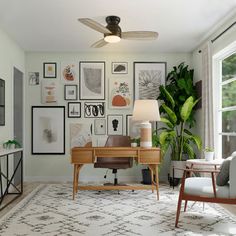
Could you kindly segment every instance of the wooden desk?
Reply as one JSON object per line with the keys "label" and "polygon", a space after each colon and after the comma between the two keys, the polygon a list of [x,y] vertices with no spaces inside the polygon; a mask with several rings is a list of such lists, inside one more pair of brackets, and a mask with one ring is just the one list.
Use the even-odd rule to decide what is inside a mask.
{"label": "wooden desk", "polygon": [[[157,195],[157,199],[159,199],[159,185],[158,170],[158,166],[160,163],[161,156],[160,149],[158,148],[123,147],[92,147],[88,148],[84,147],[76,147],[71,149],[71,162],[74,166],[73,191],[73,200],[75,197],[75,195],[78,191],[78,189],[83,190],[138,190],[151,189],[153,193],[156,187]],[[140,185],[134,186],[136,185],[122,186],[117,185],[111,186],[78,186],[79,177],[79,173],[83,165],[96,163],[98,157],[110,158],[113,157],[131,157],[135,159],[139,164],[147,164],[151,172],[152,181],[152,185]],[[154,181],[154,175],[155,174],[156,178]]]}

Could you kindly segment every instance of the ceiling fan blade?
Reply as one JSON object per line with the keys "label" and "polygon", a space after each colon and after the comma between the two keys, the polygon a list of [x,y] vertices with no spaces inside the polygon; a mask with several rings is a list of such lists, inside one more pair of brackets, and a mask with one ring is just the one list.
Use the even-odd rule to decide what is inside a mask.
{"label": "ceiling fan blade", "polygon": [[89,18],[79,18],[78,21],[91,28],[99,32],[104,34],[106,33],[111,34],[111,31],[109,30],[105,27],[99,23]]}
{"label": "ceiling fan blade", "polygon": [[158,33],[153,31],[129,31],[127,32],[122,32],[122,36],[121,37],[122,39],[135,40],[153,40],[157,38],[158,37]]}
{"label": "ceiling fan blade", "polygon": [[103,39],[100,40],[91,45],[91,47],[96,48],[100,48],[106,45],[107,44],[109,43],[107,42]]}

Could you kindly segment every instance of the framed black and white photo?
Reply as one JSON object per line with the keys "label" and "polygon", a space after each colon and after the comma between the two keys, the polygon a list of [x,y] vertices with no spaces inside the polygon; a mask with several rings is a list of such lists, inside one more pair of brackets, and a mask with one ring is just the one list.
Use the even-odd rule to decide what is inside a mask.
{"label": "framed black and white photo", "polygon": [[64,99],[67,100],[77,100],[77,85],[64,85]]}
{"label": "framed black and white photo", "polygon": [[79,102],[69,102],[68,105],[68,118],[80,118],[81,116],[81,103]]}
{"label": "framed black and white photo", "polygon": [[165,84],[166,72],[166,62],[134,62],[134,99],[156,99],[159,95],[159,86]]}
{"label": "framed black and white photo", "polygon": [[32,154],[44,155],[65,154],[65,106],[32,106]]}
{"label": "framed black and white photo", "polygon": [[85,102],[84,105],[84,117],[87,118],[104,118],[105,116],[105,102]]}
{"label": "framed black and white photo", "polygon": [[29,85],[39,85],[39,72],[30,72],[28,73],[29,79]]}
{"label": "framed black and white photo", "polygon": [[43,77],[46,78],[56,78],[57,76],[57,64],[54,62],[45,62],[47,63],[43,63]]}
{"label": "framed black and white photo", "polygon": [[79,68],[80,76],[80,100],[105,100],[105,62],[99,62],[101,61],[97,62],[80,62],[80,70]]}
{"label": "framed black and white photo", "polygon": [[112,62],[112,74],[127,74],[128,72],[128,63],[126,62]]}
{"label": "framed black and white photo", "polygon": [[123,135],[123,115],[108,115],[107,117],[107,121],[108,125],[107,124],[108,135]]}
{"label": "framed black and white photo", "polygon": [[95,119],[94,122],[94,134],[97,135],[105,135],[106,133],[106,119]]}

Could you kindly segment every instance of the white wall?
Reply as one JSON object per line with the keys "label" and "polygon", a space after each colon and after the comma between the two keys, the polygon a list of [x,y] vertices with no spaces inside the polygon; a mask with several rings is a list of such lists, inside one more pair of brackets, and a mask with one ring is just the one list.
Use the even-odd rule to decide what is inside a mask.
{"label": "white wall", "polygon": [[5,80],[5,101],[6,103],[5,126],[0,126],[0,146],[2,146],[2,143],[8,140],[13,138],[13,68],[15,67],[19,70],[24,73],[25,69],[25,55],[23,49],[20,48],[4,31],[0,29],[0,78]]}
{"label": "white wall", "polygon": [[[171,70],[173,66],[185,61],[187,64],[191,64],[191,54],[127,54],[124,51],[119,54],[83,53],[26,53],[26,75],[30,72],[40,72],[40,80],[42,80],[43,66],[43,62],[57,62],[58,69],[57,74],[57,79],[59,82],[59,91],[60,97],[57,105],[62,105],[67,107],[67,101],[64,101],[64,90],[63,85],[60,81],[60,62],[73,61],[79,63],[79,61],[105,61],[106,65],[106,114],[123,114],[123,131],[125,135],[126,129],[125,122],[126,114],[132,114],[132,109],[128,110],[108,110],[108,81],[112,78],[124,78],[132,82],[133,80],[133,61],[162,61],[167,62],[167,71]],[[62,156],[48,155],[31,155],[31,105],[41,105],[41,90],[40,86],[30,86],[26,83],[25,91],[26,101],[26,108],[25,112],[26,116],[26,128],[25,130],[27,134],[26,141],[26,153],[25,168],[26,180],[72,180],[72,167],[70,163],[69,132],[69,124],[72,122],[90,122],[94,119],[88,118],[83,120],[83,108],[82,111],[82,119],[76,119],[66,118],[66,155]],[[94,169],[92,165],[90,165],[82,168],[80,181],[102,181],[106,169]],[[133,169],[119,171],[119,180],[136,180],[141,178],[140,166],[134,165]],[[115,75],[111,74],[111,62],[115,61],[128,62],[128,75]],[[164,171],[161,172],[161,179],[166,179],[166,169],[167,164],[164,164]],[[108,174],[109,178],[112,179],[112,174]]]}

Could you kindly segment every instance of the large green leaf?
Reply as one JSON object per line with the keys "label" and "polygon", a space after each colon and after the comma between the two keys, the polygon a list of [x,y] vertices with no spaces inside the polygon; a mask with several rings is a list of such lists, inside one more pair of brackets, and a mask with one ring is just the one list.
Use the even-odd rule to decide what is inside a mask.
{"label": "large green leaf", "polygon": [[192,135],[190,136],[192,141],[196,144],[197,147],[200,151],[202,148],[202,142],[200,137],[196,135]]}
{"label": "large green leaf", "polygon": [[173,129],[174,127],[174,126],[171,122],[171,121],[166,118],[162,117],[161,118],[161,122],[165,123],[169,128]]}
{"label": "large green leaf", "polygon": [[167,106],[168,105],[162,104],[162,107],[168,115],[169,118],[172,124],[176,124],[177,120],[177,117],[172,109]]}
{"label": "large green leaf", "polygon": [[192,96],[190,96],[185,102],[182,107],[180,111],[181,119],[185,122],[189,117],[192,111],[194,104],[194,100]]}
{"label": "large green leaf", "polygon": [[166,99],[170,102],[172,109],[175,107],[175,102],[173,98],[166,88],[165,88],[162,84],[159,88],[160,91]]}
{"label": "large green leaf", "polygon": [[185,153],[186,152],[187,153],[190,159],[191,159],[195,158],[195,154],[193,149],[191,145],[187,143],[184,143],[183,148]]}

